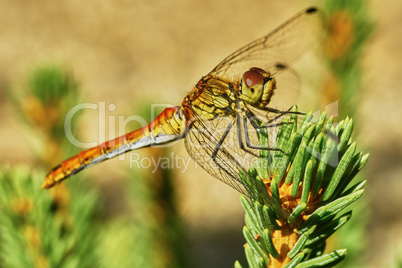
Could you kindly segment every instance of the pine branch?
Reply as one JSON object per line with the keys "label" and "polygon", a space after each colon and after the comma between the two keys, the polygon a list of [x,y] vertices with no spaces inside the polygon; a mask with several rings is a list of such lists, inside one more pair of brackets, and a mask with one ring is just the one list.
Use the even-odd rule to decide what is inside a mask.
{"label": "pine branch", "polygon": [[[8,167],[0,167],[0,267],[92,267],[96,262],[96,256],[97,232],[94,228],[94,217],[96,209],[97,197],[93,191],[84,188],[80,182],[72,183],[74,190],[74,194],[71,199],[67,196],[51,196],[51,192],[37,191],[44,174],[33,174],[26,168],[20,166],[12,168]],[[74,195],[79,195],[82,197],[77,199]]]}
{"label": "pine branch", "polygon": [[[346,249],[341,249],[324,254],[327,239],[350,219],[352,212],[348,211],[339,216],[340,212],[362,196],[365,181],[359,182],[347,188],[349,183],[367,162],[368,156],[356,151],[356,144],[350,139],[353,128],[353,121],[347,118],[334,127],[332,118],[327,119],[324,111],[317,122],[313,122],[311,114],[305,116],[302,123],[298,127],[295,113],[283,122],[289,122],[280,126],[276,139],[276,147],[287,153],[285,154],[279,151],[261,151],[259,163],[249,169],[248,174],[241,174],[245,184],[258,195],[251,196],[251,201],[242,196],[241,202],[246,214],[245,219],[246,225],[242,231],[247,242],[245,246],[245,252],[249,267],[319,267],[330,267],[342,261],[346,255]],[[261,146],[268,146],[268,135],[267,131],[261,131],[259,137]],[[234,267],[242,267],[237,261]],[[297,108],[293,107],[293,112],[297,112]],[[260,174],[269,174],[268,178]]]}
{"label": "pine branch", "polygon": [[[96,263],[97,227],[95,221],[95,216],[99,201],[94,190],[84,186],[85,182],[78,179],[73,181],[67,185],[60,185],[50,192],[38,191],[39,184],[43,179],[43,174],[33,174],[24,167],[0,167],[0,196],[1,200],[0,221],[0,227],[3,231],[0,234],[0,267],[91,267]],[[28,134],[31,138],[37,136],[36,142],[43,144],[37,151],[38,163],[35,168],[39,170],[41,166],[47,169],[54,164],[71,146],[62,146],[65,140],[64,123],[64,118],[72,106],[78,102],[77,82],[69,73],[60,68],[53,66],[44,66],[35,70],[29,77],[25,87],[11,92],[9,97],[13,100],[17,112],[25,123],[30,126]]]}

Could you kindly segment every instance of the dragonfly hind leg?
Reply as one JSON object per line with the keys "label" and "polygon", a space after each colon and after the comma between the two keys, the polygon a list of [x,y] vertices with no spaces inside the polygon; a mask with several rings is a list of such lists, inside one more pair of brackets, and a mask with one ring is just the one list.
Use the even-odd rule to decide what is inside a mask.
{"label": "dragonfly hind leg", "polygon": [[[212,159],[217,166],[223,170],[229,175],[233,177],[237,177],[233,175],[235,174],[231,174],[230,170],[230,166],[229,168],[225,168],[218,160],[218,155],[219,151],[224,152],[226,157],[233,161],[237,166],[243,168],[240,164],[230,153],[226,152],[226,150],[221,150],[221,148],[223,145],[224,140],[226,139],[229,133],[233,126],[233,123],[230,123],[227,127],[225,131],[219,141],[212,154]],[[224,162],[224,163],[228,164],[225,162]]]}

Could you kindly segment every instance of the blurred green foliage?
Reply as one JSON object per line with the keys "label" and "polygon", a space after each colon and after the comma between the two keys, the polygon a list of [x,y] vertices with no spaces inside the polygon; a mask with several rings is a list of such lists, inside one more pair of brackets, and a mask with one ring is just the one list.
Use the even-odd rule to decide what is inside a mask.
{"label": "blurred green foliage", "polygon": [[327,0],[324,5],[324,9],[327,14],[328,20],[328,31],[323,43],[322,49],[324,61],[328,64],[329,76],[325,82],[323,90],[324,105],[339,100],[339,117],[343,118],[347,116],[353,117],[358,109],[359,105],[359,98],[363,97],[363,79],[364,75],[362,65],[362,58],[369,40],[374,29],[374,25],[370,18],[367,1],[359,0],[350,1],[344,0]]}
{"label": "blurred green foliage", "polygon": [[[63,68],[56,66],[42,66],[33,71],[26,84],[11,92],[9,96],[24,123],[29,126],[29,135],[34,136],[41,146],[35,152],[39,161],[33,171],[21,166],[0,168],[0,216],[0,266],[5,267],[164,267],[168,264],[172,267],[184,267],[186,262],[182,225],[176,209],[174,189],[171,179],[173,174],[168,170],[158,170],[156,174],[151,175],[135,170],[126,173],[128,179],[124,182],[129,187],[124,187],[124,202],[130,205],[127,214],[118,214],[112,217],[103,217],[105,208],[100,190],[89,182],[87,173],[82,173],[48,191],[40,191],[40,185],[45,177],[43,171],[67,157],[71,156],[72,146],[65,137],[64,120],[69,110],[80,102],[80,96],[77,80]],[[161,157],[168,152],[156,148],[150,150]],[[150,105],[143,105],[142,111],[149,110]],[[71,125],[74,134],[77,130],[76,125]],[[75,113],[75,120],[79,120],[80,113]]]}
{"label": "blurred green foliage", "polygon": [[[361,0],[350,1],[344,0],[326,0],[324,6],[328,19],[328,31],[322,47],[324,61],[326,62],[328,68],[329,74],[324,84],[323,91],[323,106],[338,100],[338,118],[343,118],[346,116],[354,117],[359,111],[361,100],[364,96],[364,85],[365,74],[362,65],[362,59],[371,36],[375,28],[375,25],[371,18],[368,2]],[[367,207],[368,202],[366,201],[352,206],[353,210],[360,216],[351,218],[350,223],[340,230],[335,237],[330,243],[333,248],[344,247],[348,247],[348,257],[338,267],[348,267],[361,265],[363,258],[364,249],[368,246],[367,242],[366,229],[370,216]]]}
{"label": "blurred green foliage", "polygon": [[94,192],[79,185],[73,185],[74,194],[70,196],[67,191],[58,191],[58,196],[38,190],[43,179],[43,174],[30,171],[27,167],[20,166],[11,168],[6,166],[0,168],[0,222],[1,226],[0,237],[0,266],[5,267],[92,267],[97,261],[95,248],[97,244],[97,230],[95,220],[97,201],[97,196]]}

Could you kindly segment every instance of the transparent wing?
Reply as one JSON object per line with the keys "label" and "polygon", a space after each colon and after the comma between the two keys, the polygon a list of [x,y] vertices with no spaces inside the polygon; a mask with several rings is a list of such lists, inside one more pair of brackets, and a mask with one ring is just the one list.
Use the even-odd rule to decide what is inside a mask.
{"label": "transparent wing", "polygon": [[230,79],[239,78],[246,71],[253,67],[259,67],[271,73],[275,73],[281,70],[283,66],[289,66],[294,62],[314,43],[319,39],[324,31],[324,16],[322,12],[315,8],[309,8],[297,14],[286,22],[270,33],[252,42],[236,51],[227,57],[214,68],[210,73],[210,75],[218,76],[223,78]]}
{"label": "transparent wing", "polygon": [[[298,78],[289,66],[301,56],[304,51],[319,39],[324,28],[323,13],[313,8],[301,12],[267,35],[252,42],[236,51],[226,58],[211,71],[209,75],[222,78],[231,81],[238,81],[244,72],[253,67],[259,67],[271,73],[276,81],[276,88],[273,98],[269,104],[270,108],[286,111],[293,105],[299,84]],[[240,122],[232,112],[230,116],[220,116],[210,121],[201,115],[207,113],[198,107],[199,115],[193,110],[191,104],[185,108],[191,110],[192,122],[185,139],[186,148],[191,157],[204,169],[213,176],[229,185],[243,194],[250,195],[249,191],[242,183],[239,174],[240,170],[246,173],[250,166],[257,163],[259,150],[251,148],[259,145],[256,131],[248,121],[245,128],[243,119],[245,115],[240,115]],[[269,148],[275,148],[274,141],[278,127],[270,126],[268,130],[270,143]],[[260,110],[255,113],[255,117],[260,117],[266,121],[268,116],[265,111]],[[246,136],[251,146],[245,144]],[[222,85],[217,85],[212,88],[218,88]],[[240,139],[244,147],[240,147]],[[211,106],[206,103],[205,108]]]}
{"label": "transparent wing", "polygon": [[[186,136],[185,143],[187,151],[194,161],[211,175],[227,184],[246,196],[250,195],[245,187],[241,182],[239,175],[240,170],[242,170],[247,174],[246,168],[237,160],[236,151],[238,147],[235,130],[237,126],[235,120],[229,117],[219,117],[213,120],[198,120],[194,121],[192,126]],[[227,129],[232,124],[233,124],[228,135],[221,145],[221,139]],[[214,161],[213,155],[216,151],[216,156]]]}
{"label": "transparent wing", "polygon": [[287,66],[281,66],[281,69],[276,72],[272,74],[276,82],[276,87],[273,95],[270,102],[268,103],[268,107],[271,108],[276,109],[280,111],[286,111],[292,107],[296,102],[296,101],[300,87],[300,82],[299,78],[293,69],[292,69]]}
{"label": "transparent wing", "polygon": [[[248,169],[253,165],[257,164],[259,160],[259,149],[253,149],[252,146],[259,146],[259,143],[256,131],[248,121],[247,128],[244,128],[244,115],[241,115],[241,120],[239,125],[237,119],[229,116],[225,117],[218,117],[212,120],[205,120],[196,114],[192,125],[186,134],[185,143],[188,152],[195,162],[210,174],[220,180],[242,193],[248,196],[253,194],[242,182],[238,172],[243,171],[246,175]],[[270,137],[270,148],[274,147],[274,139],[276,135],[277,127],[272,127],[268,129]],[[247,146],[246,141],[246,133],[251,146]],[[242,142],[245,148],[241,148],[239,138]]]}

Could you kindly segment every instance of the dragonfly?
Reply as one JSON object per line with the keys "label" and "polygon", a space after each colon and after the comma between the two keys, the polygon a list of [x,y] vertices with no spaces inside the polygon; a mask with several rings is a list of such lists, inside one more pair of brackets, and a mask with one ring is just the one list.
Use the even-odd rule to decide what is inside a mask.
{"label": "dragonfly", "polygon": [[179,106],[167,108],[146,126],[82,152],[62,162],[48,173],[41,189],[50,187],[88,167],[130,151],[184,139],[186,150],[194,161],[214,177],[229,185],[241,193],[250,196],[250,189],[242,181],[238,173],[247,174],[246,170],[254,163],[260,150],[281,151],[273,145],[261,147],[256,134],[260,127],[255,120],[263,120],[266,128],[273,132],[280,123],[275,123],[283,115],[289,113],[299,87],[298,77],[289,66],[298,60],[305,51],[318,41],[324,30],[324,14],[318,9],[313,7],[301,11],[271,32],[237,50],[228,56],[197,83]]}

